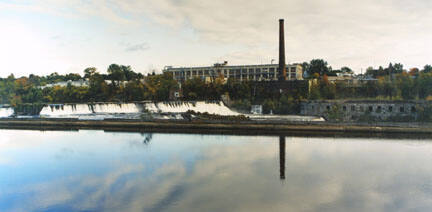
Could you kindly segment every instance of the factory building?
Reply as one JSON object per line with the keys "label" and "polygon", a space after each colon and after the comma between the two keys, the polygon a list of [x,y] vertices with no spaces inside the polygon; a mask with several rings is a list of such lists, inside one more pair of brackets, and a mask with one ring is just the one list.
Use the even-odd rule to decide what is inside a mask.
{"label": "factory building", "polygon": [[[239,81],[276,81],[280,78],[278,70],[279,64],[251,65],[246,65],[228,66],[226,61],[223,63],[219,63],[212,66],[204,67],[186,67],[174,68],[170,66],[165,67],[164,72],[169,72],[173,73],[173,77],[178,81],[182,82],[188,79],[191,79],[197,77],[207,81],[217,78],[231,79],[235,79]],[[286,80],[290,81],[295,80],[303,80],[303,70],[301,64],[286,65]]]}

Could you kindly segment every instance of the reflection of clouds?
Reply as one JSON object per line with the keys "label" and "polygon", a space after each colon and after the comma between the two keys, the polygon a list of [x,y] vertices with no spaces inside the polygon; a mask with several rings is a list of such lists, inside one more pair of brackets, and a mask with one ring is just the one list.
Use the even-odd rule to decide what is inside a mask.
{"label": "reflection of clouds", "polygon": [[15,163],[12,159],[5,157],[4,157],[0,155],[0,165],[14,165]]}
{"label": "reflection of clouds", "polygon": [[[374,140],[365,141],[361,140],[291,138],[286,138],[286,179],[283,183],[279,180],[278,145],[278,137],[262,137],[262,141],[240,142],[235,141],[248,141],[243,137],[232,137],[225,143],[215,143],[202,150],[200,159],[194,163],[192,169],[187,169],[183,160],[174,160],[148,173],[151,163],[131,165],[120,164],[110,172],[104,175],[78,176],[64,178],[51,182],[28,186],[14,191],[0,192],[0,198],[15,193],[29,194],[24,201],[13,203],[17,208],[27,212],[43,208],[55,209],[63,205],[70,205],[73,210],[134,211],[320,211],[379,211],[412,210],[429,211],[432,205],[432,186],[430,182],[432,175],[432,167],[427,166],[431,161],[432,145],[408,146],[402,142],[381,142]],[[184,136],[192,140],[194,135]],[[202,142],[213,137],[206,137]]]}
{"label": "reflection of clouds", "polygon": [[62,148],[59,152],[54,155],[55,158],[59,160],[66,159],[70,158],[75,152],[75,150],[69,148],[63,147],[65,148]]}
{"label": "reflection of clouds", "polygon": [[34,211],[44,209],[51,209],[55,211],[57,207],[61,207],[68,204],[73,211],[80,210],[127,211],[142,211],[143,208],[151,208],[153,204],[164,198],[176,184],[179,181],[184,177],[185,171],[181,165],[173,164],[172,165],[164,166],[150,176],[146,177],[141,177],[145,168],[141,165],[127,166],[118,169],[104,176],[79,176],[69,177],[50,182],[31,185],[17,190],[5,192],[0,192],[0,199],[16,193],[26,194],[24,201],[14,202],[15,209],[21,211]]}

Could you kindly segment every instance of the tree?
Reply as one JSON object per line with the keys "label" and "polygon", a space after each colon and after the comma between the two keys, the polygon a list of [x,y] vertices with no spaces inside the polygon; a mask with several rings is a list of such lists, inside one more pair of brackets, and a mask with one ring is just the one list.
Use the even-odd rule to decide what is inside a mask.
{"label": "tree", "polygon": [[92,75],[89,80],[89,90],[87,99],[91,101],[105,101],[109,99],[110,97],[108,91],[108,87],[102,76],[98,73],[96,73]]}
{"label": "tree", "polygon": [[84,78],[88,79],[89,78],[95,74],[97,73],[97,69],[94,67],[89,67],[85,69],[84,72],[85,76],[84,74]]}
{"label": "tree", "polygon": [[403,70],[403,65],[400,63],[395,63],[393,67],[394,67],[394,73],[401,73],[405,70]]}
{"label": "tree", "polygon": [[422,71],[425,73],[429,73],[432,72],[432,66],[428,64],[426,65],[425,65]]}
{"label": "tree", "polygon": [[81,79],[81,75],[76,73],[71,73],[67,74],[64,78],[65,80],[66,81],[72,80],[70,81],[76,81]]}
{"label": "tree", "polygon": [[417,68],[411,68],[408,73],[410,76],[417,76],[419,73],[419,69]]}
{"label": "tree", "polygon": [[183,93],[184,98],[188,100],[200,100],[207,99],[206,90],[207,92],[207,87],[205,81],[198,77],[194,77],[196,78],[189,79],[184,82],[182,87]]}
{"label": "tree", "polygon": [[178,89],[178,85],[177,81],[175,81],[171,73],[166,72],[160,75],[149,76],[145,79],[144,84],[144,85],[148,91],[148,96],[153,100],[164,101],[169,100],[170,94],[177,89]]}
{"label": "tree", "polygon": [[[109,79],[113,81],[113,83],[114,87],[115,86],[120,84],[120,81],[124,81],[126,78],[123,69],[120,65],[116,64],[111,64],[108,68],[107,70]],[[114,83],[115,82],[117,82],[117,84]]]}
{"label": "tree", "polygon": [[353,74],[353,71],[348,67],[345,66],[341,68],[341,72],[344,73],[349,74]]}
{"label": "tree", "polygon": [[308,74],[313,75],[314,73],[318,73],[321,76],[325,75],[323,74],[327,74],[330,72],[330,68],[328,67],[328,63],[322,59],[314,59],[310,61],[309,70],[308,69]]}
{"label": "tree", "polygon": [[303,62],[302,65],[303,72],[308,76],[306,77],[312,77],[312,76],[309,70],[310,66],[308,62]]}

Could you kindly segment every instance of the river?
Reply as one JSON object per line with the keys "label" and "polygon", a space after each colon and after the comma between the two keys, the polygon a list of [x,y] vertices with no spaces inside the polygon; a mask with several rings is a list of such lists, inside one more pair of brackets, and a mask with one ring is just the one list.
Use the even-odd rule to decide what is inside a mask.
{"label": "river", "polygon": [[432,211],[432,141],[427,139],[352,138],[271,136],[250,136],[110,132],[93,130],[60,131],[0,130],[0,211],[229,211]]}

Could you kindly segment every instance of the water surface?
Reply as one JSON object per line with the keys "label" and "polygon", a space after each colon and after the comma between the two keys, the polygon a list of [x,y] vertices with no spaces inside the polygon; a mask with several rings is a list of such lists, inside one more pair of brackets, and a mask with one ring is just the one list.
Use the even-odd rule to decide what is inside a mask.
{"label": "water surface", "polygon": [[128,133],[93,131],[44,131],[0,130],[0,211],[408,211],[432,211],[432,140],[419,140],[332,138],[206,135],[143,133]]}

